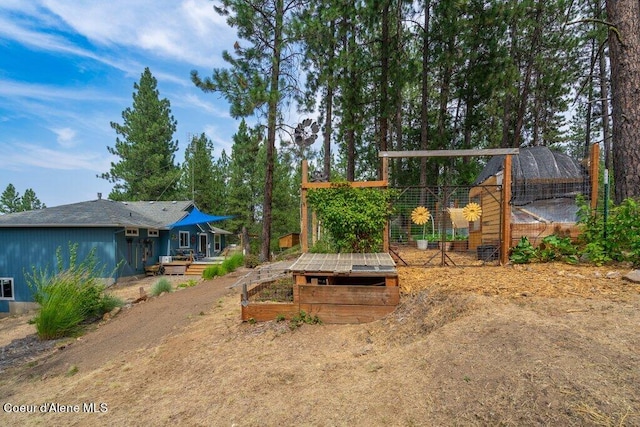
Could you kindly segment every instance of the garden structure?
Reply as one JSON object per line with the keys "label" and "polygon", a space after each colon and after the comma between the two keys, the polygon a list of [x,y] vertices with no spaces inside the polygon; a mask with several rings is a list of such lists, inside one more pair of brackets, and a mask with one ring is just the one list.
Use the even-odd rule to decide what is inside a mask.
{"label": "garden structure", "polygon": [[[591,189],[598,181],[592,181],[591,177],[597,179],[597,144],[592,150],[592,168],[589,172],[584,166],[567,155],[542,146],[520,149],[520,154],[513,159],[511,170],[511,182],[510,215],[505,217],[508,223],[508,234],[505,240],[509,247],[515,246],[522,237],[526,237],[535,247],[544,237],[554,234],[576,238],[580,231],[577,222],[578,206],[575,199],[579,194],[587,200],[595,200],[591,195],[597,195],[597,188]],[[500,223],[501,209],[496,201],[499,197],[483,188],[492,187],[498,192],[504,180],[504,155],[491,158],[479,175],[469,193],[469,199],[479,204],[482,208],[484,213],[482,221],[472,223],[470,233],[470,248],[474,249],[482,244],[492,244],[500,240],[498,227]]]}
{"label": "garden structure", "polygon": [[242,320],[266,321],[281,318],[290,319],[302,312],[312,316],[317,316],[323,323],[361,323],[376,320],[392,312],[400,301],[397,271],[393,260],[388,253],[356,254],[352,253],[326,254],[303,253],[287,270],[288,275],[275,280],[268,280],[260,284],[253,283],[251,287],[244,286],[242,294]]}
{"label": "garden structure", "polygon": [[[369,322],[380,318],[393,311],[399,302],[398,276],[394,261],[387,251],[388,247],[388,236],[387,227],[379,232],[384,236],[381,252],[371,253],[348,253],[320,254],[308,253],[309,245],[309,229],[316,230],[314,226],[309,227],[309,217],[305,191],[316,188],[331,188],[331,182],[309,182],[307,164],[304,160],[302,167],[302,193],[301,202],[302,208],[300,242],[302,255],[286,269],[286,274],[282,274],[262,280],[256,278],[243,284],[242,301],[242,320],[264,321],[279,318],[291,318],[303,312],[310,316],[315,316],[325,323],[356,323]],[[382,181],[358,182],[349,183],[352,187],[387,188],[387,179],[385,171]],[[318,236],[313,230],[311,236],[314,242]],[[383,170],[386,171],[387,161],[383,159]]]}
{"label": "garden structure", "polygon": [[[576,237],[578,233],[576,196],[580,193],[595,209],[597,189],[599,150],[597,144],[592,146],[590,158],[582,164],[561,153],[553,152],[546,147],[538,147],[515,149],[463,150],[442,150],[398,152],[381,152],[380,156],[389,158],[420,157],[491,156],[486,166],[471,186],[457,186],[449,185],[397,188],[399,194],[393,202],[396,213],[390,220],[390,250],[398,263],[406,265],[480,265],[509,263],[509,250],[525,235],[534,243],[551,234],[560,234]],[[430,217],[426,223],[418,224],[412,221],[411,214],[418,206],[429,210]],[[416,249],[418,240],[428,241],[428,250],[420,252]],[[464,217],[465,208],[468,215]]]}

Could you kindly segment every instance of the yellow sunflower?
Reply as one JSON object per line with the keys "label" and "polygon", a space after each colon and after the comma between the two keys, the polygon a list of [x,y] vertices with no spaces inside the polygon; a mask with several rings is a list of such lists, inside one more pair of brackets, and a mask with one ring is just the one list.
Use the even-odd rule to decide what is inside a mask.
{"label": "yellow sunflower", "polygon": [[482,209],[479,204],[473,202],[469,202],[463,209],[462,213],[465,220],[470,221],[477,221],[481,217],[482,213]]}
{"label": "yellow sunflower", "polygon": [[423,225],[427,223],[429,219],[430,215],[430,213],[428,209],[422,206],[418,206],[412,211],[411,216],[412,222],[413,222],[418,225]]}

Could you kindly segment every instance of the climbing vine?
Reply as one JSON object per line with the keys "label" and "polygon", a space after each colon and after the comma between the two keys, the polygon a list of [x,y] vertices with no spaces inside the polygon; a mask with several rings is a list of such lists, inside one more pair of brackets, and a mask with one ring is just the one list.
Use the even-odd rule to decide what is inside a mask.
{"label": "climbing vine", "polygon": [[307,199],[311,208],[315,211],[325,230],[330,234],[333,248],[337,252],[348,252],[359,253],[379,251],[382,247],[384,227],[392,211],[390,200],[394,190],[367,188],[353,188],[347,183],[333,183],[330,188],[309,190]]}

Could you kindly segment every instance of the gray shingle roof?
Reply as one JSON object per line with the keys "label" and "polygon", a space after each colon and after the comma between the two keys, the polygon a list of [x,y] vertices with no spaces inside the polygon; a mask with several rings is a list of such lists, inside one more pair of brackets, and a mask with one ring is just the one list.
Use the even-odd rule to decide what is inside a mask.
{"label": "gray shingle roof", "polygon": [[193,205],[191,201],[168,202],[117,202],[106,199],[95,200],[53,207],[37,210],[0,215],[0,227],[123,227],[133,227],[166,229],[168,225],[178,221],[188,213],[187,209]]}

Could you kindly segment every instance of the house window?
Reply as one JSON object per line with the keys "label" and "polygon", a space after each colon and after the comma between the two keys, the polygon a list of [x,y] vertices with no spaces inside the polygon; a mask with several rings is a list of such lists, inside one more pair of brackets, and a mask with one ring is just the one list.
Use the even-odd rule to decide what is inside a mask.
{"label": "house window", "polygon": [[14,300],[14,283],[13,278],[0,278],[0,300]]}
{"label": "house window", "polygon": [[159,237],[159,230],[155,229],[149,229],[148,232],[148,237]]}
{"label": "house window", "polygon": [[139,232],[138,228],[125,228],[125,236],[130,237],[135,237],[139,236]]}
{"label": "house window", "polygon": [[190,233],[187,231],[180,231],[179,234],[179,247],[182,248],[186,248],[190,247]]}
{"label": "house window", "polygon": [[217,234],[214,234],[214,252],[220,252],[221,250],[221,235]]}

